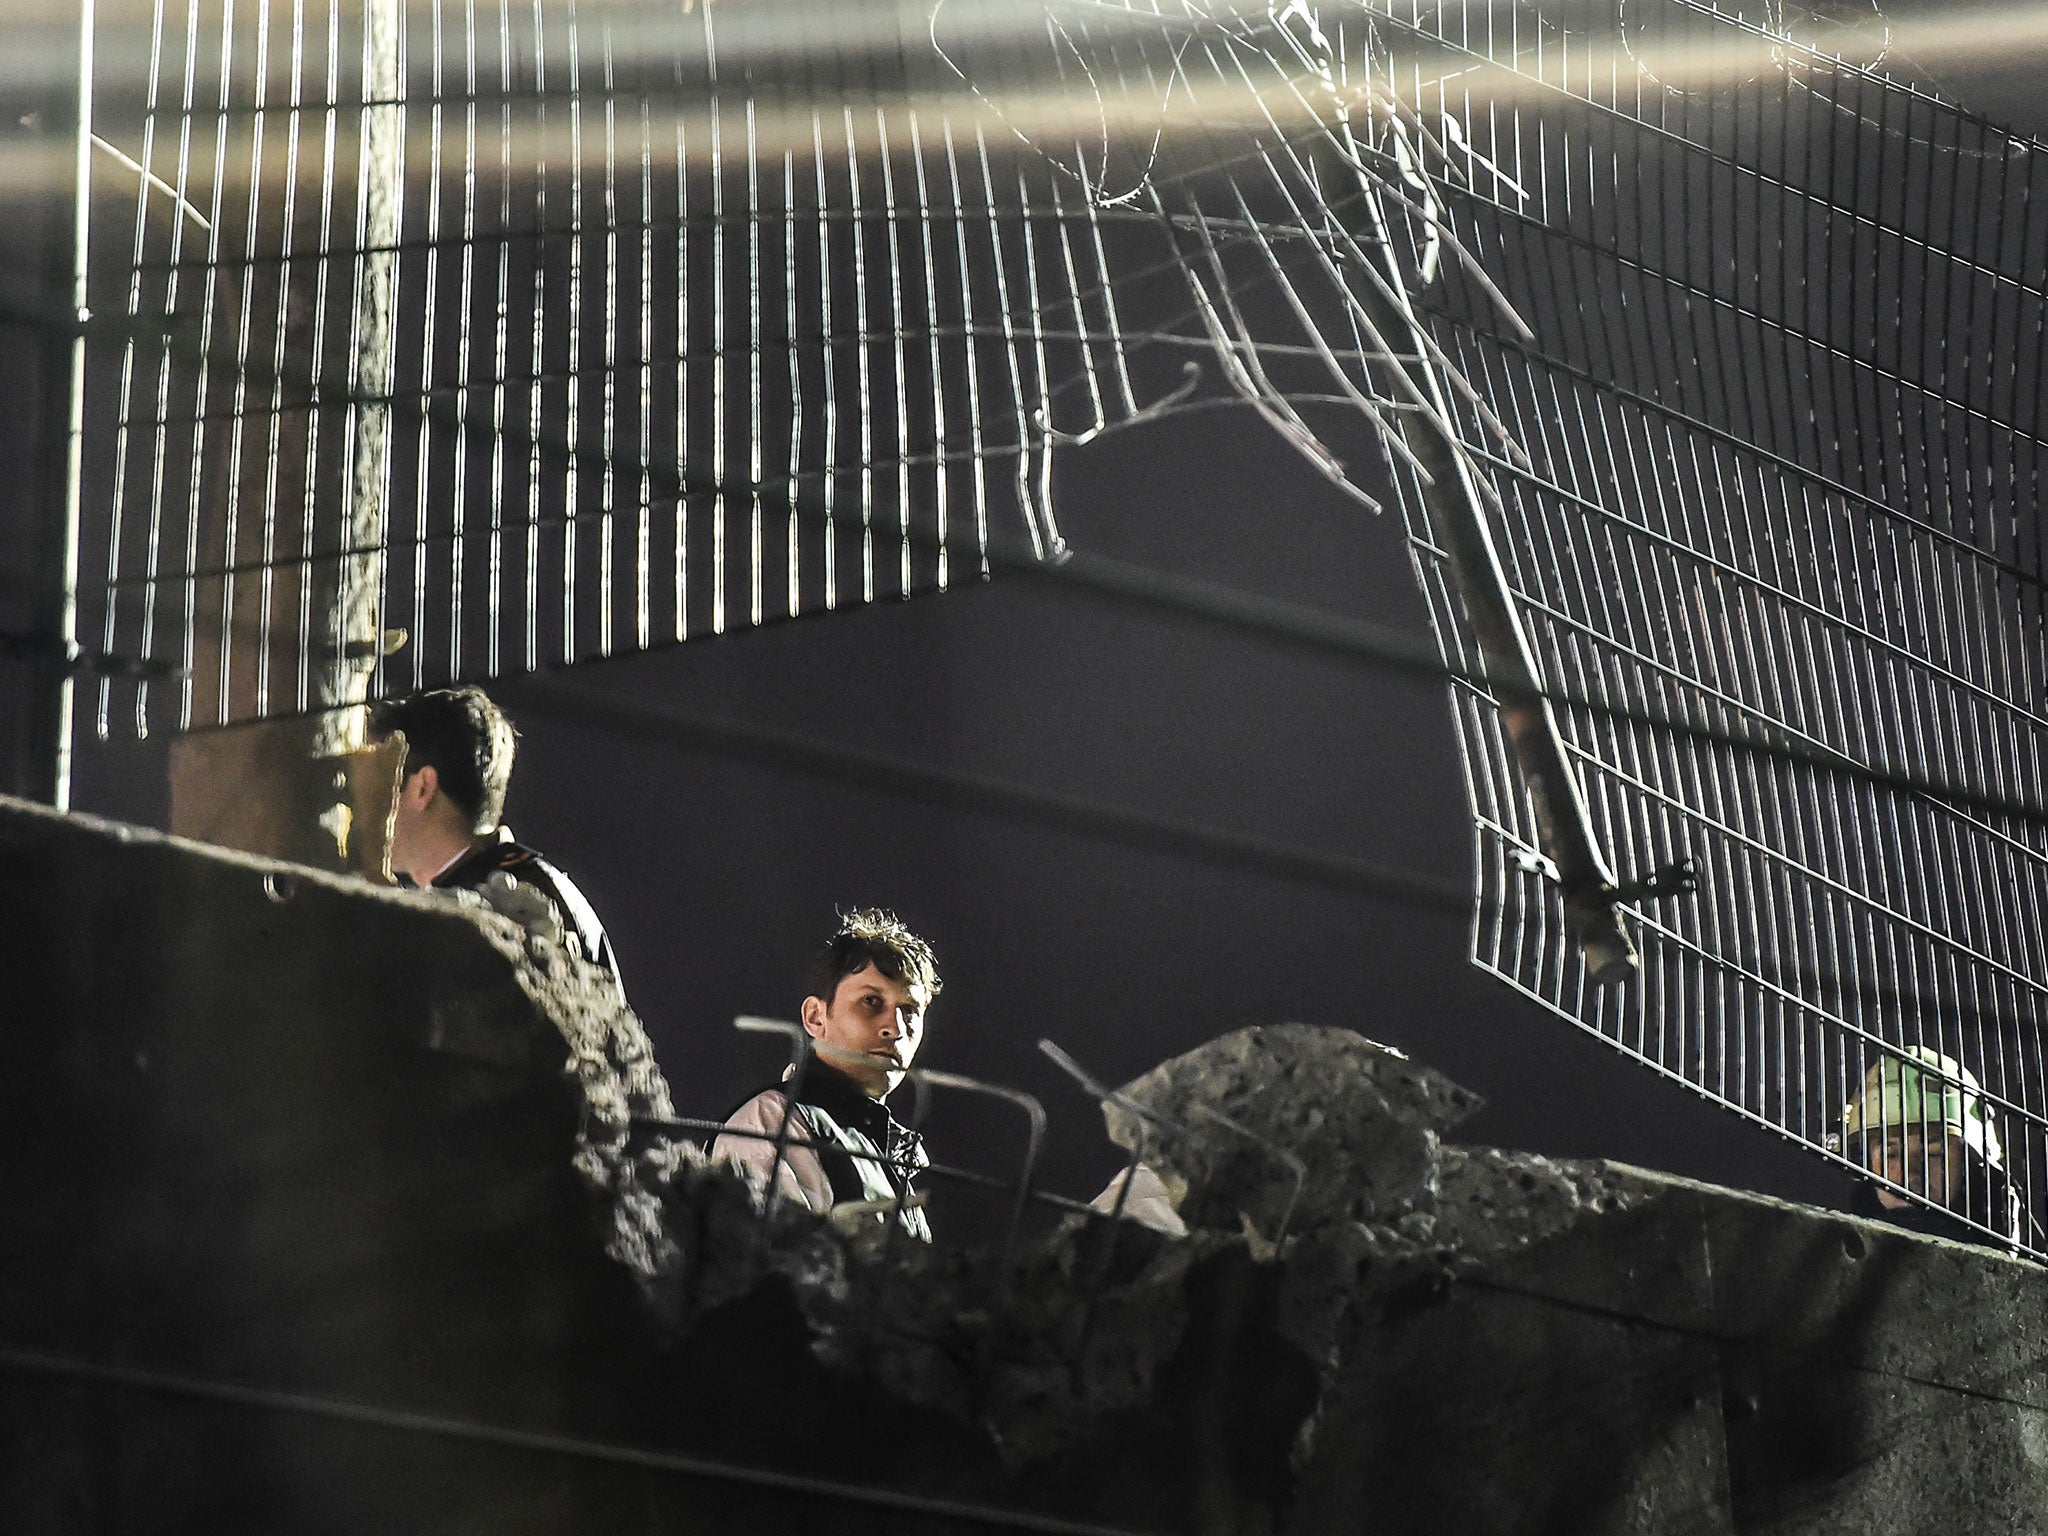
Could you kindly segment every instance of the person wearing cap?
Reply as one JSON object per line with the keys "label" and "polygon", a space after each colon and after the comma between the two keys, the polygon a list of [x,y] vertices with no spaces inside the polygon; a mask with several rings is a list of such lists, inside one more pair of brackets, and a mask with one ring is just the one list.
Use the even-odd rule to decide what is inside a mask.
{"label": "person wearing cap", "polygon": [[926,1012],[942,987],[931,948],[891,913],[869,909],[849,914],[816,958],[799,1017],[813,1044],[806,1060],[779,1083],[757,1092],[729,1117],[711,1149],[764,1187],[772,1177],[783,1198],[845,1223],[887,1221],[896,1212],[905,1233],[928,1242],[931,1233],[912,1184],[928,1162],[919,1136],[896,1120],[884,1101],[905,1077],[922,1043]]}
{"label": "person wearing cap", "polygon": [[1959,1061],[1930,1047],[1916,1044],[1874,1063],[1842,1114],[1843,1153],[1882,1182],[1860,1181],[1853,1210],[1913,1231],[1974,1243],[2010,1247],[2022,1241],[2026,1230],[2022,1204],[2005,1171],[2003,1147],[1976,1078]]}

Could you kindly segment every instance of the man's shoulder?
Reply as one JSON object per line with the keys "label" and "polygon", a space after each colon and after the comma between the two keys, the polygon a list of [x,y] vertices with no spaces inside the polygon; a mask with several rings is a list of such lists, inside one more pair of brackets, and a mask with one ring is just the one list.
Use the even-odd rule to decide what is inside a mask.
{"label": "man's shoulder", "polygon": [[520,879],[546,878],[553,873],[536,850],[513,839],[508,830],[501,828],[498,840],[480,844],[437,878],[435,884],[446,887],[473,888],[481,886],[494,872],[505,871]]}
{"label": "man's shoulder", "polygon": [[507,827],[500,826],[496,841],[484,843],[437,879],[437,886],[479,890],[495,875],[501,873],[522,886],[533,888],[546,898],[576,940],[582,956],[618,976],[618,964],[603,922],[586,896],[568,875],[534,848],[517,840]]}
{"label": "man's shoulder", "polygon": [[744,1160],[762,1155],[780,1140],[790,1147],[811,1145],[815,1132],[812,1120],[802,1104],[793,1104],[782,1086],[770,1086],[752,1095],[725,1117],[720,1130],[708,1136],[707,1145],[714,1156],[738,1155]]}
{"label": "man's shoulder", "polygon": [[[791,1101],[785,1086],[777,1084],[762,1088],[744,1100],[725,1117],[724,1124],[729,1127],[745,1129],[775,1128],[789,1110]],[[803,1105],[797,1104],[797,1114],[803,1113]]]}

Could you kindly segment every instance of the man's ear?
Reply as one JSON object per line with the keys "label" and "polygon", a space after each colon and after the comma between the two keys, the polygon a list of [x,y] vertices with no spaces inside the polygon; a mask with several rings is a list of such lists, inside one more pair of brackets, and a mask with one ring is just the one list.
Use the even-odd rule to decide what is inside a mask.
{"label": "man's ear", "polygon": [[824,1000],[815,996],[809,996],[804,999],[800,1012],[800,1019],[807,1033],[814,1038],[820,1038],[824,1033],[826,1025],[827,1008]]}
{"label": "man's ear", "polygon": [[439,794],[438,771],[433,765],[429,764],[420,767],[406,777],[401,792],[401,799],[409,804],[416,810],[425,808]]}

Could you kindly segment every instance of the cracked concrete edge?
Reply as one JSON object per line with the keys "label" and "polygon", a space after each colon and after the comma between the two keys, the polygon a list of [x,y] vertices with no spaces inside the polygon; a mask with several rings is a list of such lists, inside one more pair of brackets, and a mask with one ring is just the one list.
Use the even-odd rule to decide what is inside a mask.
{"label": "cracked concrete edge", "polygon": [[[1218,1254],[1277,1265],[1282,1278],[1273,1326],[1325,1374],[1342,1368],[1336,1344],[1355,1316],[1406,1292],[1437,1287],[1499,1255],[1542,1241],[1582,1220],[1626,1205],[1640,1193],[1603,1165],[1438,1144],[1434,1127],[1472,1099],[1439,1075],[1394,1057],[1395,1070],[1424,1089],[1406,1096],[1425,1125],[1409,1124],[1434,1191],[1437,1167],[1447,1170],[1448,1204],[1382,1221],[1355,1221],[1330,1203],[1278,1252],[1237,1212],[1219,1210],[1179,1241],[1127,1224],[1069,1225],[1021,1254],[1021,1273],[1008,1284],[973,1255],[900,1243],[885,1266],[874,1236],[847,1239],[813,1217],[781,1221],[765,1241],[765,1264],[790,1282],[822,1360],[876,1379],[907,1400],[979,1421],[1006,1458],[1019,1463],[1052,1455],[1105,1415],[1142,1404],[1186,1335],[1185,1286],[1193,1268]],[[717,1180],[676,1201],[676,1214],[696,1230],[698,1296],[724,1299],[751,1282],[717,1263],[720,1247],[754,1242],[732,1180]],[[1091,1292],[1075,1283],[1103,1241],[1148,1250],[1134,1270]],[[1343,1032],[1292,1026],[1282,1040],[1375,1062],[1379,1048]],[[707,1209],[724,1222],[724,1234],[701,1229]],[[1375,1109],[1381,1128],[1396,1117]]]}
{"label": "cracked concrete edge", "polygon": [[[772,1278],[786,1285],[809,1332],[813,1357],[833,1370],[869,1378],[899,1400],[973,1425],[1003,1462],[1016,1468],[1057,1455],[1105,1417],[1149,1402],[1159,1372],[1180,1349],[1189,1321],[1184,1288],[1191,1269],[1217,1253],[1242,1251],[1241,1237],[1208,1233],[1177,1241],[1129,1223],[1073,1222],[1021,1247],[1011,1274],[999,1271],[995,1254],[901,1240],[890,1244],[879,1226],[849,1232],[785,1201],[768,1212],[763,1190],[733,1169],[692,1155],[679,1162],[663,1184],[670,1262],[657,1288],[659,1309],[675,1336],[685,1337],[700,1318]],[[1110,1271],[1106,1279],[1093,1279],[1099,1263]]]}
{"label": "cracked concrete edge", "polygon": [[[502,940],[519,931],[509,920],[495,919],[500,931],[493,936],[492,925],[469,921],[470,914],[438,896],[393,886],[381,886],[361,877],[243,851],[78,812],[60,812],[35,802],[0,794],[0,847],[20,842],[26,835],[104,840],[125,848],[196,858],[220,869],[244,871],[274,887],[270,899],[288,904],[301,889],[314,889],[418,912],[430,921],[453,922],[482,930],[486,937]],[[493,947],[505,954],[505,943],[493,942]],[[15,828],[31,829],[27,835]]]}
{"label": "cracked concrete edge", "polygon": [[[1537,1305],[1601,1314],[1620,1326],[1681,1331],[1709,1343],[1759,1377],[1729,1391],[1754,1394],[1767,1427],[1772,1396],[1794,1369],[1835,1381],[1866,1380],[1903,1406],[1875,1411],[1878,1432],[1906,1437],[1932,1413],[1947,1436],[1968,1404],[1975,1435],[1996,1437],[2014,1490],[2031,1489],[2023,1468],[2045,1442],[2043,1359],[2048,1352],[2048,1284],[2038,1266],[1990,1252],[1643,1169],[1439,1144],[1433,1211],[1408,1210],[1390,1223],[1323,1222],[1328,1233],[1365,1233],[1348,1272],[1310,1276],[1311,1244],[1292,1245],[1284,1260],[1296,1315],[1399,1293],[1402,1284],[1490,1285]],[[796,1276],[811,1328],[828,1357],[885,1378],[897,1392],[957,1411],[971,1406],[1008,1456],[1024,1463],[1054,1453],[1119,1404],[1141,1404],[1185,1331],[1185,1280],[1205,1254],[1257,1254],[1241,1228],[1211,1227],[1178,1244],[1153,1235],[1147,1262],[1103,1291],[1100,1307],[1112,1316],[1099,1362],[1076,1373],[1059,1350],[1075,1315],[1056,1281],[1073,1273],[1080,1245],[1055,1246],[1027,1306],[974,1319],[954,1257],[898,1252],[891,1267],[835,1238],[827,1224],[786,1211],[773,1262]],[[600,1199],[619,1200],[613,1255],[659,1282],[753,1237],[758,1218],[746,1189],[682,1150],[665,1166],[634,1149],[630,1126],[635,1099],[659,1105],[644,1056],[583,977],[504,920],[431,897],[17,802],[0,802],[0,846],[100,837],[147,854],[202,858],[219,870],[278,885],[271,898],[287,908],[313,892],[405,910],[411,920],[466,928],[468,953],[496,963],[455,967],[461,981],[492,971],[489,988],[530,1018],[537,1012],[568,1044],[563,1060],[590,1109],[579,1169]],[[679,1232],[670,1184],[717,1186],[696,1204],[697,1228]],[[883,1296],[923,1323],[862,1331]],[[995,1342],[996,1376],[976,1382],[982,1339]],[[1866,1501],[1888,1496],[1897,1478],[1870,1473]],[[1314,1355],[1318,1328],[1291,1327]]]}
{"label": "cracked concrete edge", "polygon": [[661,1186],[684,1151],[661,1139],[635,1136],[634,1117],[673,1115],[669,1092],[640,1021],[618,999],[607,975],[478,902],[403,888],[82,814],[0,796],[0,849],[75,840],[120,848],[127,856],[196,862],[200,869],[233,879],[245,875],[271,903],[289,910],[320,896],[397,912],[436,929],[453,948],[449,970],[429,974],[420,1043],[441,1054],[514,1070],[531,1062],[548,1030],[562,1046],[558,1067],[578,1104],[578,1133],[568,1161],[595,1202],[604,1250],[650,1288],[675,1264],[662,1213]]}

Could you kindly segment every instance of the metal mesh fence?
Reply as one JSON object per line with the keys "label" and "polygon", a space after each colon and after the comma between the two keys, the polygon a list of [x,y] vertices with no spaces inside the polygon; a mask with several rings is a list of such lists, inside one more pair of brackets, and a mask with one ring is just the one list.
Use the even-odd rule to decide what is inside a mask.
{"label": "metal mesh fence", "polygon": [[100,47],[92,308],[117,339],[92,353],[84,632],[106,650],[183,676],[100,686],[98,730],[180,728],[296,712],[445,679],[526,671],[929,588],[981,571],[991,529],[1041,554],[1057,540],[1044,480],[1053,433],[1090,430],[1130,403],[1098,221],[1042,161],[915,107],[917,79],[885,57],[765,47],[713,6],[362,4],[155,0]]}
{"label": "metal mesh fence", "polygon": [[[1805,45],[1820,19],[1786,13],[1767,26],[1687,0],[1636,1],[1575,28],[1460,7],[1412,12],[1400,25],[1422,48],[1404,88],[1460,128],[1477,175],[1438,179],[1443,214],[1533,326],[1518,336],[1455,270],[1425,296],[1430,331],[1512,429],[1526,466],[1485,444],[1469,415],[1465,437],[1496,487],[1509,581],[1554,690],[1587,703],[1561,712],[1599,835],[1625,868],[1690,857],[1700,871],[1697,895],[1630,911],[1644,952],[1639,980],[1618,990],[1590,984],[1552,887],[1533,872],[1538,843],[1495,703],[1482,692],[1457,689],[1478,830],[1477,963],[1635,1057],[1794,1139],[1861,1161],[1840,1120],[1872,1074],[1918,1044],[1952,1093],[1955,1129],[1990,1123],[2005,1162],[1971,1156],[1947,1202],[1983,1230],[2010,1235],[2006,1181],[2032,1206],[2048,1176],[2043,1052],[2042,581],[2040,507],[2047,183],[2034,145]],[[1439,532],[1413,488],[1405,500],[1418,563],[1452,655],[1463,619],[1437,573]],[[1872,1088],[1867,1135],[1920,1129],[1911,1101]],[[1940,1193],[1923,1166],[1892,1181]]]}
{"label": "metal mesh fence", "polygon": [[[2043,980],[2041,393],[2048,240],[2038,148],[1881,75],[1878,20],[1656,0],[1577,6],[1406,3],[667,6],[456,0],[156,0],[99,53],[85,634],[145,675],[99,685],[99,729],[193,726],[317,708],[450,677],[489,677],[945,585],[1010,539],[1029,558],[1057,548],[1046,470],[1055,443],[1142,417],[1129,362],[1142,349],[1195,358],[1361,503],[1399,506],[1445,653],[1476,823],[1476,963],[1661,1073],[1827,1155],[1861,1160],[1840,1121],[1881,1061],[1918,1063],[1929,1095],[1978,1129],[1956,1208],[2000,1237],[1995,1182],[2035,1200],[2048,1169]],[[1590,960],[1587,933],[1619,911],[1642,952],[1629,982],[1618,928]],[[1867,1132],[1898,1131],[1906,1096],[1875,1083]],[[1164,272],[1175,296],[1134,319],[1129,295]],[[1688,858],[1699,891],[1639,876]],[[1198,386],[1152,411],[1214,403]]]}

